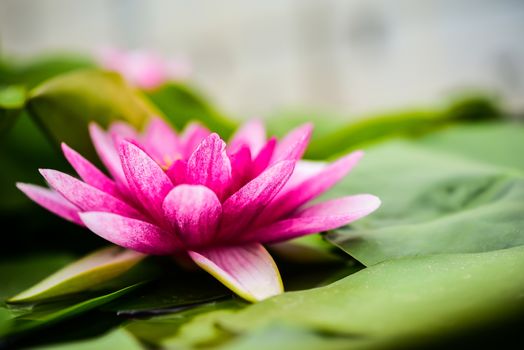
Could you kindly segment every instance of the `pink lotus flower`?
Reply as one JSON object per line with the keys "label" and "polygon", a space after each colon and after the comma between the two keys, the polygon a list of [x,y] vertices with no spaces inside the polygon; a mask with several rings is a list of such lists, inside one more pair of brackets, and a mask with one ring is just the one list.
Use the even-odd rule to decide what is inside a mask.
{"label": "pink lotus flower", "polygon": [[154,89],[169,80],[182,80],[187,78],[191,71],[191,67],[189,63],[181,58],[169,61],[151,52],[145,51],[132,51],[126,52],[112,48],[101,50],[98,56],[99,61],[103,68],[120,73],[128,82],[141,88],[146,89]]}
{"label": "pink lotus flower", "polygon": [[308,203],[342,179],[364,154],[358,150],[330,164],[300,161],[313,131],[309,123],[296,129],[279,141],[274,138],[266,139],[264,126],[258,121],[249,122],[239,129],[227,145],[219,136],[196,124],[189,125],[179,136],[162,119],[153,119],[142,135],[125,123],[114,123],[106,133],[96,124],[90,124],[90,134],[98,154],[112,177],[107,176],[79,154],[63,143],[62,147],[66,157],[82,180],[55,170],[45,169],[39,170],[52,189],[22,183],[16,184],[27,196],[52,212],[79,225],[84,225],[96,234],[117,245],[147,254],[172,255],[186,254],[198,265],[246,300],[257,301],[282,292],[283,288],[277,267],[263,245],[281,242],[308,234],[334,229],[367,215],[379,207],[380,201],[377,197],[366,194],[343,197],[312,205]]}

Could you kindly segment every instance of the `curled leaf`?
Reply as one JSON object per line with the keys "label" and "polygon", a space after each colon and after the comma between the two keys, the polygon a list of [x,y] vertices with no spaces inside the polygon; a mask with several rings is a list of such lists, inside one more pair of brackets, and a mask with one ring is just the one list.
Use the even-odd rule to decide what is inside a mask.
{"label": "curled leaf", "polygon": [[123,120],[137,127],[141,127],[145,120],[154,115],[160,115],[159,111],[155,109],[139,91],[127,85],[118,74],[94,70],[80,70],[60,75],[45,81],[30,91],[27,106],[31,115],[46,132],[55,143],[64,142],[79,152],[90,155],[93,160],[94,155],[87,129],[88,123],[94,121],[103,126],[107,126],[111,122],[117,120]]}
{"label": "curled leaf", "polygon": [[114,278],[128,271],[145,257],[143,254],[129,250],[124,250],[118,247],[113,246],[96,251],[54,273],[37,284],[30,288],[9,299],[8,302],[13,303],[27,303],[79,292],[90,289]]}

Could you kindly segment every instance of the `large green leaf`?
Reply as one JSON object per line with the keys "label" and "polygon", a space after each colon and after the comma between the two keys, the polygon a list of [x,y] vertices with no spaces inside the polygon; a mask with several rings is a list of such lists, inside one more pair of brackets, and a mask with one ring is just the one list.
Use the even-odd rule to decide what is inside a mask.
{"label": "large green leaf", "polygon": [[216,330],[213,323],[207,323],[201,319],[198,323],[200,326],[195,333],[188,333],[184,339],[178,339],[177,335],[180,329],[191,320],[199,316],[205,318],[207,314],[213,316],[207,320],[214,323],[214,317],[231,313],[247,305],[245,302],[238,300],[226,300],[224,301],[208,303],[196,308],[192,308],[168,315],[157,317],[147,320],[137,320],[129,323],[126,327],[131,333],[144,342],[154,346],[158,346],[164,343],[172,343],[176,341],[179,345],[183,344],[186,346],[216,337],[222,337],[221,332]]}
{"label": "large green leaf", "polygon": [[62,268],[30,288],[14,296],[7,301],[10,303],[30,303],[92,289],[123,274],[129,270],[144,258],[144,255],[133,251],[120,249],[122,248],[113,246],[98,250]]}
{"label": "large green leaf", "polygon": [[[360,166],[329,193],[326,197],[359,192],[370,192],[379,196],[383,202],[382,207],[374,214],[353,224],[349,228],[330,233],[327,238],[367,266],[395,257],[441,253],[478,252],[499,249],[524,244],[524,217],[521,212],[524,205],[524,178],[519,171],[490,162],[492,155],[484,156],[480,151],[475,159],[470,159],[466,151],[448,152],[436,142],[438,135],[430,136],[434,141],[426,143],[424,139],[417,143],[399,142],[385,144],[370,150]],[[500,151],[515,143],[515,137],[505,138],[501,128],[493,125],[493,133],[484,133]],[[518,126],[504,128],[511,135],[515,133],[514,128],[524,129]],[[513,152],[511,156],[505,155],[506,162],[510,162],[509,157],[518,158],[520,153]],[[483,143],[485,138],[479,138],[470,147]]]}
{"label": "large green leaf", "polygon": [[94,158],[93,148],[88,135],[88,123],[94,121],[105,127],[114,120],[124,120],[139,129],[151,115],[161,115],[138,91],[126,84],[118,74],[93,70],[82,70],[61,75],[47,81],[33,89],[30,93],[28,101],[28,108],[32,116],[47,133],[55,143],[65,142],[82,153]]}
{"label": "large green leaf", "polygon": [[274,324],[267,327],[257,329],[252,332],[240,335],[222,346],[218,346],[217,349],[240,350],[264,350],[268,349],[303,350],[344,350],[348,349],[348,337],[328,334],[312,330],[304,329],[283,324]]}
{"label": "large green leaf", "polygon": [[119,349],[132,350],[139,350],[143,348],[137,340],[128,332],[122,329],[117,329],[101,336],[90,339],[44,346],[40,346],[31,348],[35,350],[94,350],[92,349],[101,350],[115,350]]}
{"label": "large green leaf", "polygon": [[[174,275],[172,284],[160,281],[116,301],[104,307],[104,310],[117,310],[119,315],[137,317],[153,317],[146,320],[133,321],[126,327],[135,335],[147,343],[159,345],[165,342],[171,343],[177,341],[177,334],[181,326],[198,315],[204,315],[210,312],[228,313],[250,305],[242,301],[227,296],[231,293],[223,293],[223,288],[219,288],[217,293],[216,281],[209,281],[198,273],[193,272],[193,278],[188,274],[186,278],[178,278]],[[327,284],[356,272],[361,268],[349,264],[345,265],[297,265],[279,264],[280,269],[286,286],[286,290],[302,290]],[[201,335],[199,330],[195,330],[189,340],[187,336],[177,345],[187,345],[194,342],[203,342],[217,334],[210,323],[205,336]],[[194,303],[200,303],[220,298],[220,300],[198,305]],[[179,281],[184,281],[183,285]],[[213,318],[208,319],[212,322]]]}
{"label": "large green leaf", "polygon": [[272,325],[286,325],[346,336],[346,348],[389,348],[407,343],[424,344],[438,339],[508,319],[524,311],[524,273],[524,246],[485,253],[440,255],[392,260],[363,270],[325,287],[304,291],[286,293],[247,307],[239,311],[209,313],[199,316],[180,328],[176,338],[165,340],[166,344],[200,343],[204,341],[209,344],[227,340],[227,335],[237,335],[263,329]]}
{"label": "large green leaf", "polygon": [[420,140],[420,145],[477,160],[504,167],[516,169],[520,170],[524,172],[524,157],[521,152],[524,152],[524,127],[522,123],[514,122],[512,123],[483,123],[457,126],[440,132],[428,135]]}
{"label": "large green leaf", "polygon": [[[488,251],[515,246],[524,245],[524,217],[521,212],[524,205],[524,179],[489,178],[479,183],[473,183],[470,187],[462,190],[472,190],[465,195],[473,195],[475,190],[481,193],[485,199],[478,199],[477,203],[469,203],[462,208],[449,212],[445,212],[439,217],[411,223],[405,222],[391,223],[378,228],[364,227],[341,229],[329,234],[327,238],[367,266],[386,260],[403,256],[413,256],[449,252],[477,252]],[[444,184],[448,188],[458,188],[458,182],[450,181]],[[424,193],[428,198],[419,200],[431,200],[431,193]]]}
{"label": "large green leaf", "polygon": [[272,245],[270,247],[271,252],[285,260],[300,263],[333,263],[340,262],[341,259],[336,253],[333,246],[328,243],[319,235],[310,235]]}
{"label": "large green leaf", "polygon": [[214,108],[194,89],[181,83],[170,82],[152,91],[147,91],[148,96],[155,105],[161,110],[177,129],[181,130],[189,121],[196,120],[207,126],[213,131],[218,133],[225,137],[229,136],[235,127],[235,123],[224,116]]}

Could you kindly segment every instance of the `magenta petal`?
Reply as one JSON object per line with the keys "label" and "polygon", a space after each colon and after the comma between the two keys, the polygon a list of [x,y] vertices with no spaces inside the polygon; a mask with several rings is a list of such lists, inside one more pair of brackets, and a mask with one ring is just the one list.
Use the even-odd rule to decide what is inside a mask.
{"label": "magenta petal", "polygon": [[120,197],[120,193],[114,181],[109,178],[91,163],[77,152],[64,143],[62,143],[62,148],[64,155],[80,177],[87,183],[103,191],[116,197]]}
{"label": "magenta petal", "polygon": [[181,156],[182,149],[181,151],[180,141],[172,127],[159,117],[155,117],[149,123],[142,140],[144,147],[150,155],[156,159],[160,164],[169,164]]}
{"label": "magenta petal", "polygon": [[248,146],[250,150],[252,155],[257,155],[266,143],[266,131],[263,123],[259,120],[251,120],[242,125],[235,133],[232,137],[229,143],[230,150],[235,153],[240,147],[244,146]]}
{"label": "magenta petal", "polygon": [[246,182],[250,180],[251,176],[252,165],[251,152],[247,145],[242,145],[238,150],[229,156],[231,162],[232,172],[232,182],[231,191],[235,191],[245,184]]}
{"label": "magenta petal", "polygon": [[281,189],[289,178],[293,170],[295,161],[282,161],[265,170],[264,172],[241,188],[223,203],[223,214],[221,226],[221,234],[230,237],[239,233],[253,221],[256,217]]}
{"label": "magenta petal", "polygon": [[92,141],[96,151],[99,157],[113,178],[120,183],[125,185],[127,184],[118,153],[115,146],[112,136],[106,133],[95,123],[89,123],[89,130]]}
{"label": "magenta petal", "polygon": [[231,164],[226,152],[226,144],[215,132],[204,139],[191,156],[188,161],[187,170],[187,182],[190,184],[199,184],[211,188],[220,199],[226,194],[231,181],[232,173]]}
{"label": "magenta petal", "polygon": [[116,121],[111,123],[109,127],[108,131],[110,135],[117,135],[121,137],[121,138],[125,138],[136,139],[138,135],[134,127],[129,124],[125,122],[120,121]]}
{"label": "magenta petal", "polygon": [[83,226],[83,222],[79,219],[78,213],[80,209],[68,201],[55,191],[43,187],[30,184],[21,183],[17,183],[16,186],[20,190],[32,200],[46,209],[63,218],[70,221]]}
{"label": "magenta petal", "polygon": [[163,230],[157,226],[144,221],[133,219],[110,213],[96,212],[86,212],[80,214],[81,219],[89,229],[99,236],[117,245],[143,253],[148,254],[163,255],[172,254],[182,248],[174,234]]}
{"label": "magenta petal", "polygon": [[295,187],[306,180],[319,173],[329,165],[328,163],[323,161],[319,161],[299,160],[296,165],[294,171],[286,185],[279,195],[286,193],[289,190]]}
{"label": "magenta petal", "polygon": [[246,239],[264,243],[276,243],[305,235],[334,229],[350,223],[367,215],[374,211],[382,204],[377,196],[365,194],[340,198],[317,204],[308,208],[301,210],[291,218],[276,222],[247,235]]}
{"label": "magenta petal", "polygon": [[207,128],[196,122],[191,123],[187,124],[181,136],[181,140],[183,151],[183,155],[184,159],[188,159],[201,142],[211,133]]}
{"label": "magenta petal", "polygon": [[179,236],[186,245],[196,247],[212,243],[213,236],[216,230],[222,211],[221,204],[214,192],[205,186],[197,185],[180,185],[171,190],[165,199],[163,205],[164,213],[166,217],[176,228]]}
{"label": "magenta petal", "polygon": [[[363,155],[363,151],[356,151],[330,164],[320,171],[312,168],[310,169],[314,174],[299,182],[290,188],[286,186],[278,195],[270,206],[265,210],[272,221],[295,210],[299,207],[323,193],[329,189],[347,175],[352,168],[356,165]],[[292,176],[290,180],[297,181]],[[302,170],[304,174],[309,171]]]}
{"label": "magenta petal", "polygon": [[288,134],[279,142],[278,142],[275,150],[273,156],[271,163],[275,163],[282,160],[296,160],[300,159],[303,155],[305,151],[310,140],[313,129],[313,125],[311,123],[307,123],[293,130]]}
{"label": "magenta petal", "polygon": [[263,171],[267,168],[270,163],[272,157],[277,143],[276,138],[273,137],[264,145],[256,157],[253,161],[253,165],[251,171],[252,177],[256,177]]}
{"label": "magenta petal", "polygon": [[142,204],[143,208],[152,213],[157,219],[162,220],[163,216],[162,204],[165,197],[173,187],[172,182],[159,165],[142,150],[130,142],[123,141],[120,146],[120,154],[125,173],[129,186],[132,190],[138,202]]}
{"label": "magenta petal", "polygon": [[136,210],[121,200],[90,185],[83,182],[71,176],[52,169],[41,169],[40,172],[52,188],[62,195],[66,199],[78,207],[83,211],[103,211],[110,212],[126,216],[139,218],[143,216],[136,211]]}
{"label": "magenta petal", "polygon": [[178,159],[167,169],[166,173],[167,175],[171,180],[174,185],[178,185],[186,182],[187,166],[187,162],[183,160],[179,159]]}
{"label": "magenta petal", "polygon": [[211,248],[195,251],[189,251],[189,254],[195,263],[212,275],[238,295],[246,300],[254,302],[259,301],[283,292],[283,286],[279,272],[272,258],[262,245],[254,243],[240,246],[222,247]]}

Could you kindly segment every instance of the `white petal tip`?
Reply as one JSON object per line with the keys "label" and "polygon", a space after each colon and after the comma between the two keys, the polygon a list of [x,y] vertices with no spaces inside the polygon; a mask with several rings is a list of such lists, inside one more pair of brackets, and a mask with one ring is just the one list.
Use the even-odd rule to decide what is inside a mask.
{"label": "white petal tip", "polygon": [[366,197],[365,203],[367,203],[364,205],[367,210],[368,210],[369,213],[373,212],[378,209],[381,205],[382,203],[379,197],[378,197],[374,195],[366,194],[368,195],[361,195]]}
{"label": "white petal tip", "polygon": [[20,182],[16,182],[15,185],[19,190],[24,191],[24,189],[28,187],[29,185],[30,184]]}
{"label": "white petal tip", "polygon": [[215,248],[198,253],[193,251],[189,252],[191,258],[203,269],[212,275],[237,295],[249,302],[257,302],[279,294],[283,293],[283,284],[277,267],[272,258],[262,245],[258,244],[251,244],[243,246]]}

